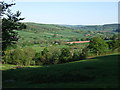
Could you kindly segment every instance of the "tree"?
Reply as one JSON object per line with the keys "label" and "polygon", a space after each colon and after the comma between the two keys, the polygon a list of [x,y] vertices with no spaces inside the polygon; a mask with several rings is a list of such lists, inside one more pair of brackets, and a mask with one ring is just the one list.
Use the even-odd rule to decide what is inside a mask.
{"label": "tree", "polygon": [[46,55],[49,51],[47,47],[45,47],[41,53],[43,54],[41,55]]}
{"label": "tree", "polygon": [[112,49],[112,51],[113,51],[120,48],[120,40],[118,38],[117,40],[113,40],[109,42],[108,43],[110,49]]}
{"label": "tree", "polygon": [[90,41],[90,42],[87,48],[89,49],[91,53],[94,53],[98,55],[101,54],[105,53],[105,52],[108,48],[108,44],[100,37],[93,37]]}
{"label": "tree", "polygon": [[88,47],[87,49],[86,47],[82,49],[82,53],[80,55],[80,59],[86,59],[88,56]]}
{"label": "tree", "polygon": [[25,19],[23,18],[19,18],[21,14],[21,12],[17,11],[15,14],[11,12],[12,11],[8,8],[14,5],[16,4],[8,4],[4,2],[0,2],[1,13],[0,16],[2,19],[2,50],[5,51],[6,50],[8,46],[10,46],[14,44],[16,44],[17,40],[18,42],[19,37],[17,32],[16,31],[16,30],[20,30],[26,28],[26,25],[22,23],[21,23],[18,21]]}
{"label": "tree", "polygon": [[72,57],[71,54],[70,49],[68,48],[62,48],[61,51],[60,59],[60,63],[65,63],[70,61]]}
{"label": "tree", "polygon": [[52,64],[52,58],[51,60],[52,54],[48,49],[47,46],[46,49],[45,47],[41,53],[42,56],[40,58],[41,64],[45,65],[50,64]]}
{"label": "tree", "polygon": [[17,48],[17,49],[10,50],[6,50],[4,53],[5,55],[3,57],[3,62],[5,63],[19,65],[25,65],[25,66],[33,64],[33,62],[36,62],[34,61],[33,60],[33,59],[35,55],[35,51],[31,48],[27,48],[21,49]]}

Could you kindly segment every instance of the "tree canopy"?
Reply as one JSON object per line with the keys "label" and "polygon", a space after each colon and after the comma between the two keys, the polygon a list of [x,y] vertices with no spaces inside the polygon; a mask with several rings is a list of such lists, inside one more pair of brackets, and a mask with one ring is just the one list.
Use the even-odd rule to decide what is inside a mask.
{"label": "tree canopy", "polygon": [[14,44],[18,41],[19,37],[17,32],[16,31],[16,30],[20,30],[26,28],[26,25],[22,23],[18,22],[20,21],[24,19],[25,18],[20,18],[21,12],[19,11],[18,10],[15,14],[11,12],[12,11],[8,8],[10,7],[14,5],[15,5],[15,3],[9,4],[8,4],[3,1],[4,2],[0,2],[1,13],[0,16],[2,19],[2,50],[5,51],[6,50],[8,46],[10,46]]}
{"label": "tree canopy", "polygon": [[88,48],[89,48],[91,52],[96,53],[98,55],[105,52],[108,48],[108,44],[100,37],[94,37],[90,40],[90,44],[89,42]]}

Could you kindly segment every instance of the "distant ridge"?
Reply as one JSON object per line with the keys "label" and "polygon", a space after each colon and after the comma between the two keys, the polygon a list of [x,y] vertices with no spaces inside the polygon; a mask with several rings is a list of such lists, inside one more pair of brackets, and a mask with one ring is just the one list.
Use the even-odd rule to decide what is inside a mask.
{"label": "distant ridge", "polygon": [[103,30],[107,31],[105,30],[110,31],[114,31],[118,30],[118,25],[120,25],[120,24],[105,24],[103,25],[60,25],[63,26],[68,27],[72,29],[83,30],[100,30],[105,31]]}
{"label": "distant ridge", "polygon": [[65,28],[75,30],[81,30],[92,31],[90,30],[95,31],[112,31],[119,32],[120,30],[118,29],[118,25],[120,25],[120,24],[111,24],[97,25],[74,25],[60,24],[46,24],[42,23],[28,22],[24,22],[25,24],[35,26],[33,25],[37,26],[36,25],[40,27],[41,29],[44,25],[44,28],[50,29],[48,28],[57,29]]}

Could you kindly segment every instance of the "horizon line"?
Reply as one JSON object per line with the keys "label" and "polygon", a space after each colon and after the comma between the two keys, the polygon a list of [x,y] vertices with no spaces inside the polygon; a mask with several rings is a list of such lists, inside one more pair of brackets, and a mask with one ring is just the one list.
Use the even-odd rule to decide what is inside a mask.
{"label": "horizon line", "polygon": [[119,0],[10,0],[12,1],[6,0],[0,0],[0,1],[11,2],[120,2]]}
{"label": "horizon line", "polygon": [[48,24],[61,25],[84,25],[82,26],[89,25],[101,25],[114,24],[120,24],[118,23],[111,23],[99,24],[63,24],[51,23],[43,23],[30,21],[29,22],[27,21],[22,21],[24,22],[20,21],[23,23],[30,23],[43,24]]}

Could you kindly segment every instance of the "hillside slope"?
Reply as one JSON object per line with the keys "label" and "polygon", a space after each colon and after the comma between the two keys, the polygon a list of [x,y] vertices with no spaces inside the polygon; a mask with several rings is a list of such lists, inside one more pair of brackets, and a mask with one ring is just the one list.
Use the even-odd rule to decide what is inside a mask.
{"label": "hillside slope", "polygon": [[118,67],[119,61],[118,63],[118,58],[120,58],[120,55],[110,55],[106,56],[103,56],[90,59],[73,62],[67,63],[66,64],[52,65],[40,67],[32,68],[33,67],[13,69],[3,71],[3,88],[9,87],[10,88],[32,88],[117,88],[119,85],[118,76],[119,78],[118,71]]}
{"label": "hillside slope", "polygon": [[[73,25],[75,26],[69,25],[66,27],[66,25],[61,25],[47,24],[31,23],[29,22],[24,24],[28,25],[27,26],[27,28],[21,31],[18,31],[19,34],[21,38],[20,37],[20,42],[28,42],[37,43],[35,42],[40,43],[40,42],[49,43],[54,43],[54,41],[64,41],[62,42],[71,41],[79,41],[83,38],[85,39],[83,40],[88,40],[93,37],[96,36],[110,37],[116,33],[117,35],[117,32],[114,32],[112,31],[117,29],[116,24],[114,25],[115,24],[107,25],[103,25],[105,26],[103,30],[103,26],[89,26]],[[77,28],[78,27],[80,28]]]}

